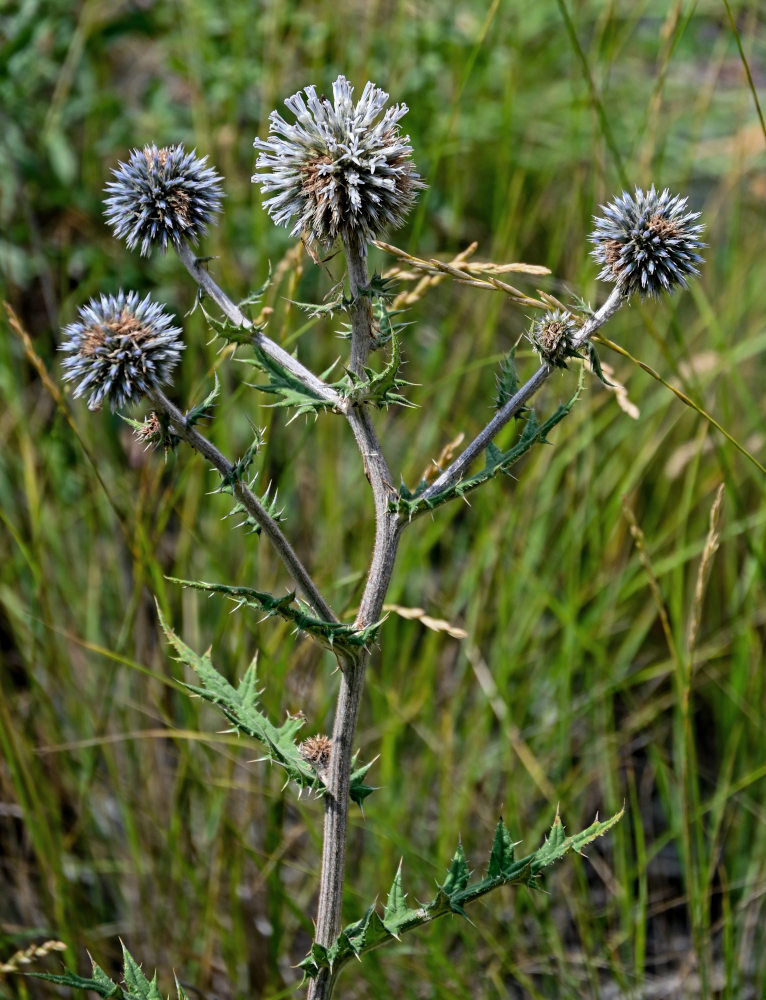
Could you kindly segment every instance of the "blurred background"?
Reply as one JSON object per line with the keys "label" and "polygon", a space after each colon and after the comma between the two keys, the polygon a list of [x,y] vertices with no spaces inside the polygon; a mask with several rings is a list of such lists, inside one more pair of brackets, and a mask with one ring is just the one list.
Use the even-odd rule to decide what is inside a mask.
{"label": "blurred background", "polygon": [[[377,791],[352,821],[345,918],[352,921],[388,890],[401,857],[409,901],[431,898],[460,837],[471,865],[481,873],[500,814],[525,852],[536,848],[559,807],[570,832],[627,806],[624,820],[601,842],[547,874],[543,892],[499,890],[473,906],[470,923],[447,918],[344,971],[340,993],[358,998],[766,997],[766,750],[764,670],[764,449],[766,137],[753,92],[766,95],[766,13],[759,1],[399,2],[8,0],[0,6],[0,288],[54,384],[60,386],[59,331],[91,296],[124,288],[152,294],[180,318],[194,306],[196,290],[174,254],[143,259],[112,239],[102,217],[102,192],[111,170],[135,145],[186,143],[225,175],[225,212],[202,246],[220,283],[237,300],[271,276],[269,333],[320,372],[344,352],[336,321],[310,319],[288,300],[320,301],[342,274],[340,258],[321,270],[261,209],[252,144],[283,99],[311,82],[325,94],[342,72],[361,90],[369,78],[411,108],[403,124],[428,187],[405,230],[388,237],[420,256],[448,259],[475,239],[476,259],[546,264],[553,274],[539,286],[561,297],[576,292],[596,307],[607,296],[586,242],[598,206],[626,188],[655,184],[685,194],[706,223],[707,264],[688,292],[623,309],[604,333],[713,415],[730,439],[629,358],[601,346],[600,356],[627,390],[627,404],[590,378],[574,412],[516,473],[414,524],[404,539],[389,600],[464,629],[465,639],[392,612],[370,671],[357,741]],[[2,309],[0,323],[0,959],[51,936],[67,942],[66,965],[86,974],[87,951],[115,978],[121,967],[118,937],[169,993],[173,971],[193,995],[222,999],[295,996],[295,968],[310,944],[321,846],[321,803],[297,798],[255,748],[222,732],[222,719],[179,688],[185,675],[158,631],[155,598],[178,633],[234,680],[257,652],[264,704],[274,721],[303,710],[307,735],[328,730],[338,681],[332,660],[282,626],[177,587],[166,576],[223,581],[283,593],[288,581],[268,546],[234,529],[212,473],[191,453],[144,453],[119,415],[89,413],[83,401],[57,403]],[[209,435],[231,457],[248,447],[251,421],[268,432],[258,463],[259,486],[279,488],[288,533],[339,614],[354,615],[371,544],[371,501],[346,424],[328,415],[290,423],[246,384],[253,372],[220,353],[198,310],[186,320],[188,346],[172,395],[182,407],[202,398],[217,371],[224,393]],[[530,320],[500,295],[444,283],[410,310],[403,346],[415,409],[376,415],[392,469],[411,485],[459,432],[472,436],[490,415],[498,364]],[[696,587],[714,497],[724,483],[719,545],[704,593]],[[549,382],[535,404],[541,418],[570,396],[578,380],[574,366]],[[0,998],[58,996],[51,985],[0,975]],[[523,345],[517,357],[522,378],[537,366]],[[59,971],[54,956],[34,968]]]}

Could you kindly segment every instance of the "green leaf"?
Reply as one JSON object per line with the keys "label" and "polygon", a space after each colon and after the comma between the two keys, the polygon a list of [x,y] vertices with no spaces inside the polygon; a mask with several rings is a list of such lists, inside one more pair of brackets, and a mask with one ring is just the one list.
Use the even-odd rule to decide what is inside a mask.
{"label": "green leaf", "polygon": [[214,334],[230,343],[241,345],[251,345],[255,328],[251,325],[238,325],[232,322],[227,318],[220,319],[212,315],[205,307],[203,303],[205,295],[201,288],[198,294],[197,301],[208,325]]}
{"label": "green leaf", "polygon": [[413,909],[407,907],[402,887],[401,862],[389,892],[382,920],[377,915],[373,906],[369,908],[361,919],[345,928],[330,948],[324,948],[314,943],[309,954],[300,965],[308,978],[315,978],[323,966],[337,970],[353,956],[358,958],[371,949],[399,938],[401,934],[450,913],[465,915],[464,907],[478,898],[501,886],[515,884],[537,886],[536,877],[541,870],[573,850],[578,851],[609,830],[621,819],[624,809],[603,823],[597,820],[585,830],[571,837],[566,837],[558,813],[544,843],[537,851],[517,861],[514,857],[514,844],[501,818],[497,824],[486,877],[472,884],[462,845],[458,846],[444,883],[430,902]]}
{"label": "green leaf", "polygon": [[[281,726],[275,726],[260,709],[255,659],[250,665],[236,688],[215,669],[209,652],[200,656],[187,646],[169,626],[158,608],[161,626],[180,661],[188,665],[200,678],[202,686],[183,684],[186,688],[219,708],[236,730],[265,746],[267,759],[283,768],[288,778],[300,787],[321,795],[326,789],[317,773],[303,756],[296,741],[296,735],[304,724],[302,716],[289,716]],[[355,770],[351,776],[350,798],[359,805],[374,789],[363,782],[372,762]]]}
{"label": "green leaf", "polygon": [[515,845],[501,817],[498,822],[488,864],[487,877],[492,878],[500,878],[506,874],[515,860]]}
{"label": "green leaf", "polygon": [[397,377],[401,363],[401,356],[398,338],[393,335],[390,339],[391,347],[391,356],[388,363],[381,372],[377,373],[373,369],[365,367],[366,379],[362,379],[349,370],[345,379],[333,384],[334,388],[345,398],[356,404],[371,403],[381,408],[394,404],[409,407],[415,406],[396,390],[411,384]]}
{"label": "green leaf", "polygon": [[156,973],[150,982],[146,977],[138,965],[123,944],[124,972],[124,982],[131,1000],[163,1000],[157,985],[157,977]]}
{"label": "green leaf", "polygon": [[297,630],[304,632],[328,650],[353,653],[375,641],[383,619],[360,630],[351,625],[321,620],[304,610],[305,606],[297,602],[294,591],[282,597],[245,587],[186,580],[168,577],[170,581],[182,586],[213,593],[220,593],[234,601],[238,607],[245,606],[251,607],[268,616],[277,616],[294,625]]}
{"label": "green leaf", "polygon": [[268,380],[265,384],[258,384],[254,387],[265,393],[275,396],[276,400],[272,405],[276,407],[294,407],[297,415],[308,413],[316,413],[333,408],[333,404],[315,392],[275,360],[268,355],[257,345],[253,344],[254,358],[240,359],[241,363],[257,367],[267,376]]}
{"label": "green leaf", "polygon": [[605,385],[613,388],[613,384],[605,377],[596,348],[592,341],[588,341],[587,348],[589,361],[592,369],[597,378]]}
{"label": "green leaf", "polygon": [[518,377],[515,362],[515,347],[508,354],[501,364],[500,369],[496,378],[497,386],[497,393],[495,403],[495,409],[499,410],[512,398],[518,388]]}
{"label": "green leaf", "polygon": [[187,426],[192,427],[204,419],[210,419],[212,416],[212,410],[216,400],[220,392],[220,385],[217,374],[214,371],[214,386],[201,403],[193,406],[185,414]]}
{"label": "green leaf", "polygon": [[384,911],[383,922],[388,927],[396,926],[401,919],[407,916],[408,909],[406,902],[406,898],[402,886],[402,861],[400,860],[399,866],[390,890],[388,894],[386,906]]}
{"label": "green leaf", "polygon": [[286,299],[290,304],[294,305],[309,315],[313,318],[318,318],[322,316],[331,316],[340,309],[345,309],[350,305],[350,301],[341,295],[330,301],[319,305],[315,303],[306,303],[290,299]]}
{"label": "green leaf", "polygon": [[[238,501],[226,517],[239,517],[243,518],[234,527],[244,527],[247,533],[261,534],[262,528],[260,524],[248,511],[244,504]],[[257,498],[260,504],[273,521],[280,522],[284,520],[284,508],[279,506],[278,497],[278,491],[275,490],[273,496],[270,495],[270,485],[263,495]],[[222,492],[232,492],[231,488],[224,484]],[[251,488],[254,480],[250,484]]]}
{"label": "green leaf", "polygon": [[[56,975],[37,973],[26,973],[28,975],[74,989],[93,991],[106,1000],[163,1000],[157,984],[157,977],[156,973],[151,981],[147,979],[138,964],[123,944],[123,974],[124,988],[115,982],[91,959],[93,974],[92,978],[81,977],[67,970],[64,975]],[[179,1000],[185,1000],[183,993],[179,987]]]}
{"label": "green leaf", "polygon": [[72,989],[93,991],[106,1000],[110,998],[117,1000],[122,1000],[125,996],[124,992],[119,985],[111,980],[95,963],[93,979],[81,977],[68,970],[62,975],[31,972],[24,974],[30,977],[48,981]]}
{"label": "green leaf", "polygon": [[411,517],[426,510],[431,510],[456,497],[463,497],[500,473],[510,474],[512,466],[537,443],[547,443],[548,435],[552,429],[566,417],[581,394],[584,382],[584,373],[581,367],[576,391],[565,404],[561,404],[547,420],[540,424],[533,409],[525,410],[526,419],[519,439],[507,451],[502,451],[492,442],[486,449],[484,467],[476,473],[426,500],[422,499],[422,492],[427,488],[424,483],[413,493],[400,492],[398,497],[390,506],[404,516]]}
{"label": "green leaf", "polygon": [[265,439],[265,432],[252,426],[253,434],[253,440],[245,452],[233,465],[230,473],[226,476],[222,475],[222,482],[219,492],[232,493],[235,483],[246,480],[251,465],[255,457],[263,446]]}
{"label": "green leaf", "polygon": [[464,890],[468,883],[470,875],[466,862],[464,851],[461,843],[459,843],[455,854],[444,883],[441,887],[445,894],[451,897],[455,894]]}
{"label": "green leaf", "polygon": [[267,278],[260,287],[252,291],[243,299],[238,303],[238,307],[242,313],[252,320],[252,316],[249,315],[249,307],[259,305],[271,284],[272,274],[271,262],[269,260]]}

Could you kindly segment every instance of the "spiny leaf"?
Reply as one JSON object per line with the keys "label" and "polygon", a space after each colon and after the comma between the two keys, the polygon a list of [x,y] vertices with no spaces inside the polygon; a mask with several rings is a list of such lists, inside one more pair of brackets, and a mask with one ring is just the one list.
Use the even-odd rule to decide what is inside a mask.
{"label": "spiny leaf", "polygon": [[459,843],[444,883],[441,887],[445,894],[451,897],[465,889],[468,883],[470,875],[466,862],[463,846]]}
{"label": "spiny leaf", "polygon": [[[106,1000],[123,1000],[125,994],[119,985],[111,980],[99,967],[94,965],[94,976],[90,978],[81,977],[68,970],[63,974],[53,974],[30,972],[24,974],[30,977],[43,980],[72,989],[88,991],[93,991]],[[97,970],[100,975],[95,975]]]}
{"label": "spiny leaf", "polygon": [[[74,989],[93,991],[106,1000],[164,1000],[158,988],[156,971],[151,981],[145,976],[139,965],[123,944],[123,974],[124,988],[114,981],[91,959],[93,974],[92,978],[81,977],[68,970],[62,975],[56,975],[37,973],[28,973],[27,975]],[[179,986],[179,1000],[185,1000],[183,992]]]}
{"label": "spiny leaf", "polygon": [[246,479],[251,465],[255,457],[264,444],[265,438],[265,431],[253,427],[253,440],[245,452],[232,466],[231,472],[227,475],[222,475],[222,483],[218,492],[232,493],[235,484]]}
{"label": "spiny leaf", "polygon": [[605,385],[613,388],[613,384],[605,377],[596,348],[593,342],[589,340],[587,345],[589,362],[592,369],[597,378]]}
{"label": "spiny leaf", "polygon": [[391,277],[386,278],[376,271],[373,274],[367,286],[359,289],[359,294],[372,299],[381,299],[385,301],[390,301],[395,296],[398,283],[396,279]]}
{"label": "spiny leaf", "polygon": [[153,979],[149,981],[123,944],[124,972],[123,974],[125,985],[132,1000],[163,1000],[158,988],[156,971]]}
{"label": "spiny leaf", "polygon": [[276,397],[276,401],[272,405],[276,407],[295,407],[297,415],[318,412],[333,408],[332,403],[317,394],[278,362],[265,353],[261,348],[253,344],[254,358],[240,359],[241,363],[257,367],[267,375],[268,383],[255,385],[257,389]]}
{"label": "spiny leaf", "polygon": [[381,372],[377,372],[365,366],[366,379],[361,379],[351,371],[347,371],[346,378],[332,385],[340,395],[356,404],[372,403],[380,408],[395,404],[410,407],[414,405],[398,392],[398,389],[411,384],[397,377],[401,363],[401,354],[398,340],[395,336],[391,338],[391,359]]}
{"label": "spiny leaf", "polygon": [[[262,528],[260,524],[248,511],[244,504],[238,501],[226,517],[243,517],[234,527],[244,527],[247,533],[261,534]],[[260,504],[273,521],[280,522],[284,520],[284,508],[279,506],[278,497],[278,491],[275,490],[273,496],[270,495],[271,487],[269,486],[263,495],[258,498]],[[252,490],[255,478],[249,484]],[[231,489],[224,489],[223,492],[231,492]]]}
{"label": "spiny leaf", "polygon": [[493,443],[488,444],[485,454],[485,465],[481,470],[443,491],[425,500],[421,497],[428,484],[422,483],[415,492],[406,494],[401,490],[398,497],[390,506],[409,518],[425,510],[430,510],[456,497],[463,497],[500,473],[510,474],[511,467],[537,443],[546,443],[548,435],[553,428],[566,417],[581,394],[584,382],[584,374],[581,367],[577,390],[565,404],[561,404],[547,420],[540,424],[533,409],[527,410],[525,424],[519,439],[507,451],[502,451]]}
{"label": "spiny leaf", "polygon": [[[296,739],[297,734],[304,724],[303,716],[289,716],[281,726],[275,726],[260,709],[256,665],[255,660],[249,665],[237,689],[217,671],[208,652],[201,656],[184,643],[169,626],[158,609],[161,626],[179,659],[195,671],[202,683],[201,687],[185,684],[186,688],[219,708],[236,730],[264,745],[267,759],[283,768],[289,778],[301,787],[322,795],[325,787],[317,774],[300,752]],[[372,762],[355,769],[351,776],[350,798],[359,805],[375,788],[363,782]]]}
{"label": "spiny leaf", "polygon": [[308,613],[296,600],[294,591],[282,597],[245,587],[169,578],[168,579],[183,586],[227,596],[239,606],[245,605],[271,616],[277,616],[293,624],[297,629],[306,633],[321,645],[331,651],[344,650],[352,652],[374,642],[383,619],[360,630],[351,625],[321,620]]}
{"label": "spiny leaf", "polygon": [[491,851],[487,875],[478,882],[469,885],[469,872],[462,846],[459,844],[444,883],[430,902],[415,909],[407,908],[402,887],[401,863],[389,892],[382,921],[377,915],[373,906],[369,908],[361,919],[343,930],[330,948],[321,948],[316,942],[300,966],[308,978],[315,978],[323,966],[336,970],[352,957],[360,958],[368,950],[398,938],[402,933],[450,913],[465,915],[464,907],[478,898],[503,885],[520,884],[535,886],[538,872],[573,849],[577,851],[612,828],[623,815],[622,811],[604,822],[596,821],[584,831],[569,838],[565,837],[558,813],[543,845],[535,852],[517,861],[514,857],[514,845],[502,819],[498,821]]}
{"label": "spiny leaf", "polygon": [[320,305],[315,303],[306,303],[290,299],[286,299],[290,304],[294,305],[309,315],[313,318],[317,318],[323,316],[331,316],[339,309],[347,309],[351,302],[342,295]]}
{"label": "spiny leaf", "polygon": [[500,369],[496,377],[497,387],[497,393],[495,403],[495,409],[499,410],[512,398],[518,388],[518,377],[515,362],[515,348],[510,351],[501,364]]}
{"label": "spiny leaf", "polygon": [[119,997],[123,995],[123,992],[119,985],[113,982],[100,966],[91,958],[92,972],[94,981],[99,984],[101,995],[105,997]]}
{"label": "spiny leaf", "polygon": [[214,385],[212,389],[200,404],[193,406],[186,412],[185,416],[187,426],[192,427],[204,419],[209,419],[212,415],[212,409],[220,392],[220,385],[217,373],[214,372]]}
{"label": "spiny leaf", "polygon": [[[259,288],[253,290],[243,299],[238,304],[239,309],[243,314],[248,315],[250,306],[260,305],[262,299],[271,284],[272,274],[271,262],[269,260],[267,278]],[[253,319],[249,315],[248,319]]]}
{"label": "spiny leaf", "polygon": [[492,878],[499,878],[506,874],[515,859],[515,845],[501,817],[498,822],[488,864],[487,877]]}
{"label": "spiny leaf", "polygon": [[406,903],[406,899],[402,885],[402,863],[400,859],[399,866],[387,898],[383,919],[384,924],[390,928],[395,927],[402,918],[406,917],[408,910]]}
{"label": "spiny leaf", "polygon": [[255,330],[254,326],[237,325],[225,317],[221,319],[214,316],[203,305],[204,293],[201,289],[198,295],[198,302],[208,325],[215,335],[230,343],[241,345],[251,344]]}

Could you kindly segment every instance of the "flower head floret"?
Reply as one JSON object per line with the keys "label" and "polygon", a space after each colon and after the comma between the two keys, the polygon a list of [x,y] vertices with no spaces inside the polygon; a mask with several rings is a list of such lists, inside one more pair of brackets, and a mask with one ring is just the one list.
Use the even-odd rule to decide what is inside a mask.
{"label": "flower head floret", "polygon": [[704,229],[704,225],[694,224],[700,213],[686,212],[687,198],[671,196],[667,188],[659,195],[653,186],[647,193],[636,187],[634,197],[627,193],[602,208],[605,216],[594,219],[595,228],[589,239],[596,245],[591,255],[603,267],[597,277],[617,284],[628,298],[636,291],[642,296],[656,296],[679,285],[687,287],[686,276],[699,274],[698,266],[704,260],[697,251],[705,246],[699,238]]}
{"label": "flower head floret", "polygon": [[113,409],[137,402],[150,391],[171,381],[171,375],[185,346],[180,339],[181,328],[172,326],[173,318],[147,296],[141,301],[136,291],[126,294],[120,290],[117,296],[103,295],[80,308],[78,321],[67,326],[64,331],[65,340],[59,349],[70,355],[63,361],[64,380],[78,380],[73,394],[76,398],[90,392],[88,404],[90,410],[99,410],[106,400]]}
{"label": "flower head floret", "polygon": [[530,341],[542,360],[550,365],[566,368],[565,358],[580,356],[573,344],[573,338],[578,330],[578,326],[572,314],[564,310],[557,309],[547,311],[533,322],[528,335]]}
{"label": "flower head floret", "polygon": [[187,154],[181,144],[159,149],[155,144],[132,150],[128,163],[121,162],[113,172],[115,179],[106,185],[105,216],[116,237],[125,239],[130,250],[140,244],[141,255],[148,255],[155,245],[165,252],[169,243],[177,247],[185,241],[195,245],[221,208],[223,194],[220,186],[221,178],[212,167],[206,165],[207,157],[197,158],[195,150]]}
{"label": "flower head floret", "polygon": [[366,242],[376,238],[386,226],[399,227],[414,204],[418,190],[425,187],[414,167],[409,137],[401,135],[399,121],[407,113],[407,105],[396,105],[382,113],[389,95],[368,81],[358,103],[352,103],[353,88],[342,75],[333,83],[333,102],[317,95],[315,88],[311,86],[284,101],[297,120],[290,124],[275,110],[270,115],[269,139],[255,138],[254,147],[259,150],[253,182],[260,185],[262,193],[271,195],[263,203],[276,224],[287,226],[294,219],[290,235],[302,235],[310,241],[329,247],[339,235],[346,243],[356,235]]}

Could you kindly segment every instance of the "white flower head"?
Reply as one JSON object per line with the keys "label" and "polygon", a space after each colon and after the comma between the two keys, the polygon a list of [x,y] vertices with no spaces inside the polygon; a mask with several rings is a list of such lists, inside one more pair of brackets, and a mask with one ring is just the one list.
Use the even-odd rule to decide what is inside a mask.
{"label": "white flower head", "polygon": [[253,145],[259,152],[253,182],[259,184],[266,198],[264,205],[277,225],[292,225],[291,234],[328,247],[340,236],[346,242],[355,236],[366,242],[375,239],[386,226],[401,227],[417,196],[417,192],[425,187],[414,167],[409,137],[401,134],[399,122],[409,109],[403,103],[384,110],[389,95],[368,81],[358,103],[352,103],[353,88],[342,75],[333,83],[333,102],[317,95],[314,85],[284,101],[297,120],[291,125],[276,110],[271,113],[268,140],[256,138]]}

